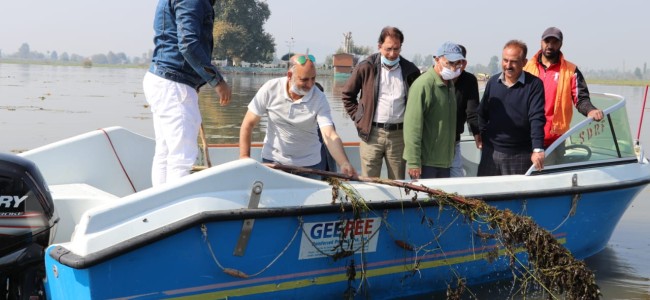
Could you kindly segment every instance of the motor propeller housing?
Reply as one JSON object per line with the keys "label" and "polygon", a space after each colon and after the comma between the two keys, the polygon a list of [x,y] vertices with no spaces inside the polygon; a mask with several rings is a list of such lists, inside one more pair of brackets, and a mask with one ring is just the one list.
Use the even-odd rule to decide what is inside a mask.
{"label": "motor propeller housing", "polygon": [[17,155],[0,153],[0,298],[4,296],[10,299],[28,299],[33,296],[44,298],[42,283],[44,276],[44,249],[49,245],[51,233],[57,221],[55,217],[53,200],[43,177],[34,163]]}

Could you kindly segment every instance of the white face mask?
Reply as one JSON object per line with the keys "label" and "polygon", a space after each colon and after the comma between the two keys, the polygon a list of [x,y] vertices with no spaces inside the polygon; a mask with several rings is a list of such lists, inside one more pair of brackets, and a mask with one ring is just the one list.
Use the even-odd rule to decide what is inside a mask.
{"label": "white face mask", "polygon": [[460,75],[462,71],[460,68],[456,68],[454,72],[450,69],[445,67],[443,67],[440,76],[441,74],[442,79],[447,80],[451,80],[456,78]]}
{"label": "white face mask", "polygon": [[381,56],[381,62],[386,65],[390,67],[394,66],[400,61],[400,57],[399,56],[394,60],[390,60],[384,56],[382,54]]}

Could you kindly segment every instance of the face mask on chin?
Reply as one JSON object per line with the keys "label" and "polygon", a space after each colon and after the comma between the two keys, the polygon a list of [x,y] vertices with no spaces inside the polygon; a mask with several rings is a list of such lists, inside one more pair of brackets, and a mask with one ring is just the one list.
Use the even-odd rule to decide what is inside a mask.
{"label": "face mask on chin", "polygon": [[307,95],[311,90],[304,90],[297,87],[298,86],[292,83],[290,89],[290,91],[298,95],[303,96]]}
{"label": "face mask on chin", "polygon": [[462,71],[460,68],[456,68],[454,72],[450,69],[445,67],[443,67],[440,76],[441,74],[442,79],[447,80],[451,80],[456,78],[460,75]]}
{"label": "face mask on chin", "polygon": [[400,57],[399,56],[394,60],[390,60],[385,57],[386,56],[381,55],[381,60],[382,64],[386,65],[390,67],[394,66],[395,65],[400,61]]}

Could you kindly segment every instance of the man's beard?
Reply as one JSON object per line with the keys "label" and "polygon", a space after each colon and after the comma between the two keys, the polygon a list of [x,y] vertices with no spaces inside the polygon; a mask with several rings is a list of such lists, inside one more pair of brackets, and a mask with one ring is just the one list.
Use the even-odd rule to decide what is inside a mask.
{"label": "man's beard", "polygon": [[546,58],[550,60],[554,60],[558,58],[559,56],[559,50],[554,50],[549,53],[547,52],[549,51],[544,51],[542,52],[545,58]]}
{"label": "man's beard", "polygon": [[303,96],[307,95],[311,90],[311,89],[306,90],[306,89],[299,88],[292,80],[291,84],[290,91],[298,95]]}

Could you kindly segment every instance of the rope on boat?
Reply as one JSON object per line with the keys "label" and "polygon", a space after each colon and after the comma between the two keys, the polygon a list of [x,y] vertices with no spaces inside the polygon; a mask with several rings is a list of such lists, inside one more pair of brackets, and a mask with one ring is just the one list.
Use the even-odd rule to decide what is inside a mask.
{"label": "rope on boat", "polygon": [[[450,222],[444,227],[438,229],[434,228],[435,222],[430,218],[426,216],[425,209],[421,206],[421,202],[417,201],[420,206],[419,211],[423,214],[421,222],[431,229],[434,236],[433,239],[421,245],[412,244],[396,238],[392,227],[388,221],[388,211],[384,210],[381,220],[389,236],[394,242],[396,246],[405,250],[413,253],[413,262],[411,268],[406,270],[407,274],[404,275],[403,279],[415,276],[423,277],[420,269],[421,257],[421,252],[429,253],[435,251],[440,251],[444,259],[448,259],[439,242],[439,237],[443,235],[459,218],[462,214],[459,214]],[[363,211],[367,214],[372,212],[376,217],[378,214],[369,209],[363,197],[346,181],[342,181],[331,177],[327,179],[332,187],[333,202],[331,203],[335,205],[337,197],[341,199],[341,205],[345,199],[352,204],[353,212],[355,219],[360,217],[358,211]],[[365,265],[365,243],[360,247],[351,251],[344,251],[340,250],[334,254],[329,254],[322,251],[310,240],[312,247],[325,256],[333,258],[334,261],[343,257],[352,255],[361,250],[361,258],[362,262],[359,267],[361,270],[361,279],[357,287],[353,288],[351,284],[356,274],[351,275],[350,266],[347,267],[346,275],[348,278],[348,289],[344,292],[344,297],[354,291],[362,291],[369,283],[366,277]],[[460,275],[456,269],[450,267],[450,271],[456,276],[456,287],[452,289],[448,283],[448,299],[461,299],[460,296],[453,298],[466,291],[473,295],[472,291],[465,288],[465,279]],[[438,246],[433,249],[425,249],[435,242]],[[369,242],[379,231],[378,229],[367,241]],[[345,195],[340,195],[339,188],[343,191]],[[417,194],[415,191],[413,198],[417,200]],[[439,208],[443,210],[443,204]],[[352,265],[355,259],[351,259]],[[407,189],[407,196],[409,192]]]}
{"label": "rope on boat", "polygon": [[[529,278],[538,283],[548,293],[549,298],[558,298],[554,293],[564,294],[568,299],[599,299],[600,292],[595,282],[594,275],[583,262],[575,260],[569,251],[562,245],[547,231],[540,227],[529,217],[518,215],[507,209],[500,210],[487,204],[483,201],[432,189],[422,185],[416,185],[404,182],[367,177],[349,176],[337,173],[283,165],[268,165],[273,168],[322,175],[330,178],[333,199],[332,204],[336,203],[336,198],[344,198],[352,203],[354,218],[359,218],[361,212],[372,212],[353,187],[344,188],[336,178],[391,185],[405,189],[407,196],[410,191],[416,191],[410,200],[419,203],[417,192],[423,192],[438,203],[441,208],[449,205],[465,216],[467,223],[479,222],[498,233],[482,233],[480,228],[473,233],[483,239],[496,239],[503,247],[496,247],[485,257],[490,261],[500,256],[499,252],[503,251],[510,259],[512,265],[516,264],[523,267],[525,276],[521,280],[523,285],[520,289],[527,290]],[[277,261],[288,249],[301,229],[314,249],[324,256],[338,259],[353,255],[356,251],[361,250],[361,259],[362,279],[357,291],[368,284],[365,272],[364,248],[366,241],[362,238],[361,246],[353,251],[342,249],[333,254],[326,253],[317,247],[305,232],[302,218],[299,216],[299,224],[292,238],[281,252],[263,269],[252,275],[248,275],[241,271],[223,266],[216,257],[209,241],[205,224],[201,228],[210,253],[217,266],[225,273],[237,278],[245,279],[261,274]],[[409,251],[414,251],[415,259],[411,275],[419,273],[419,265],[418,252],[428,246],[434,241],[438,242],[438,249],[442,250],[436,235],[433,241],[418,246],[393,238],[397,246]],[[448,283],[447,299],[459,299],[463,292],[467,291],[464,280],[458,273],[454,272],[457,278],[457,287],[452,289]],[[350,272],[348,266],[348,289],[345,294],[356,291],[350,286],[356,276],[356,272]],[[522,251],[528,252],[528,262],[526,266],[515,254]],[[423,215],[423,222],[432,228],[432,220]],[[381,222],[388,228],[390,227],[384,215]],[[345,192],[345,196],[339,196],[338,192],[339,187]],[[515,281],[520,277],[512,270]],[[377,230],[367,241],[371,240],[380,230]],[[354,240],[349,248],[353,249]]]}
{"label": "rope on boat", "polygon": [[575,215],[576,210],[577,212],[577,207],[578,201],[581,197],[577,194],[573,196],[571,208],[565,217],[554,229],[548,231],[550,232],[554,232],[564,225],[565,222],[570,218]]}
{"label": "rope on boat", "polygon": [[256,273],[249,275],[239,270],[232,268],[227,268],[222,265],[217,258],[211,246],[210,239],[209,241],[207,226],[204,224],[201,225],[201,230],[204,242],[206,242],[209,251],[216,265],[225,273],[231,276],[238,278],[245,279],[258,276],[264,272],[270,267],[288,250],[290,246],[294,241],[300,228],[304,227],[301,219],[291,239],[281,252],[265,267]]}
{"label": "rope on boat", "polygon": [[[285,171],[316,174],[323,176],[343,179],[382,184],[403,188],[408,196],[410,191],[423,192],[427,194],[430,199],[434,199],[441,205],[448,205],[455,208],[459,213],[465,216],[468,223],[481,222],[491,230],[495,230],[495,234],[483,234],[482,239],[495,239],[501,243],[505,252],[510,259],[512,266],[518,260],[515,254],[524,250],[528,255],[528,264],[519,263],[525,268],[528,275],[524,278],[523,282],[527,287],[528,279],[534,280],[554,297],[553,293],[563,294],[570,299],[599,299],[600,291],[596,283],[594,274],[588,269],[583,261],[576,260],[569,251],[549,232],[538,225],[529,217],[516,214],[508,209],[502,210],[496,208],[479,199],[467,198],[457,194],[452,194],[424,186],[399,181],[368,177],[348,175],[306,168],[276,164],[269,167]],[[410,200],[419,203],[417,192]],[[498,247],[495,247],[496,257],[500,256]],[[480,229],[474,234],[481,235]],[[339,194],[333,191],[333,196]]]}
{"label": "rope on boat", "polygon": [[107,138],[110,145],[116,158],[126,177],[131,186],[134,193],[138,192],[137,191],[132,181],[123,164],[114,146],[110,137],[106,131],[102,128],[100,130],[102,131]]}
{"label": "rope on boat", "polygon": [[640,136],[643,120],[646,107],[646,103],[648,92],[649,85],[646,85],[643,103],[641,109],[641,114],[639,122],[639,125],[637,133],[637,137],[636,139],[638,144],[639,142]]}

